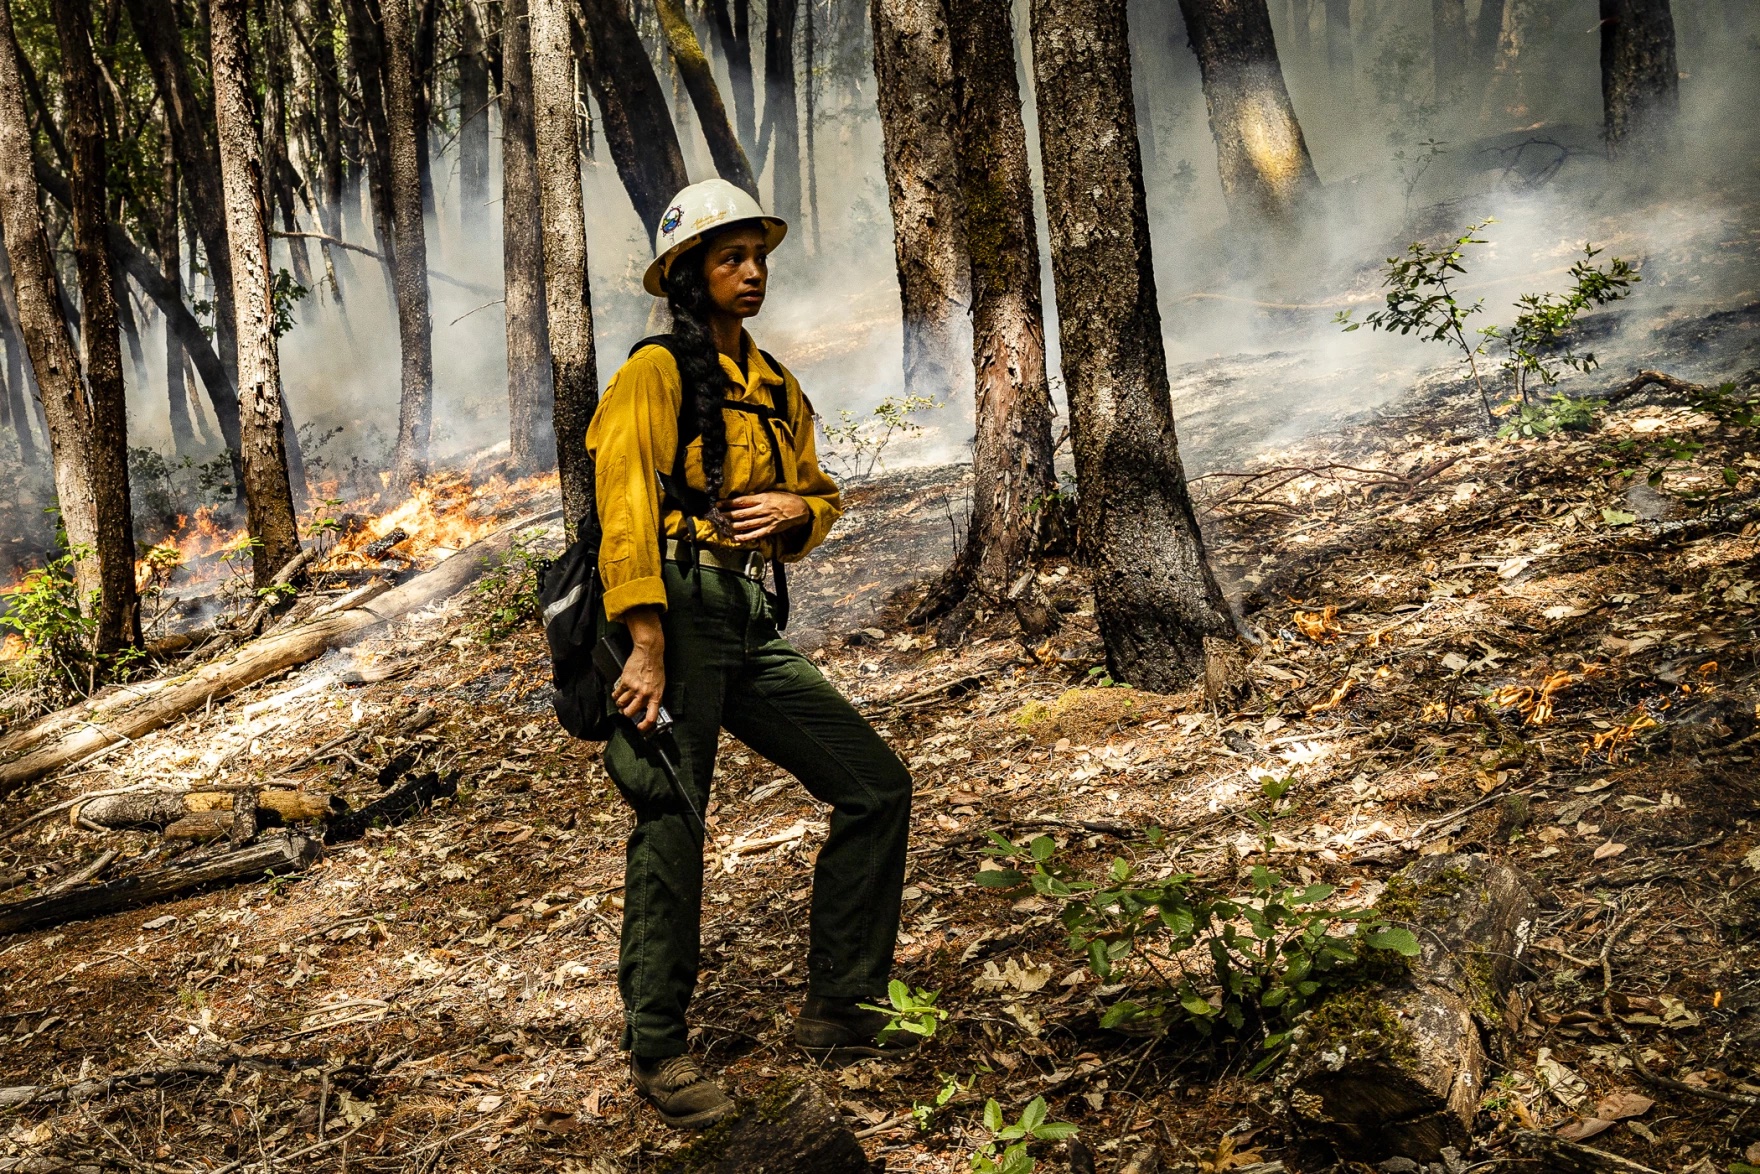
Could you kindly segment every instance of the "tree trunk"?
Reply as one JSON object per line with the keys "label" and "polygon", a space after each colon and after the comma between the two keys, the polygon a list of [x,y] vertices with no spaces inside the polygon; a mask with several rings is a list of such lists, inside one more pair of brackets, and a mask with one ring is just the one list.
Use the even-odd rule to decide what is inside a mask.
{"label": "tree trunk", "polygon": [[803,41],[804,113],[804,139],[807,212],[811,226],[812,254],[818,256],[821,248],[816,155],[816,64],[817,34],[815,14],[815,0],[806,0]]}
{"label": "tree trunk", "polygon": [[26,343],[44,412],[60,518],[71,546],[83,555],[74,562],[75,585],[82,603],[100,592],[101,580],[96,553],[95,505],[91,467],[92,420],[74,344],[59,303],[53,261],[31,172],[15,162],[31,158],[31,135],[19,65],[20,57],[8,5],[0,2],[0,159],[12,161],[0,171],[0,222],[10,263],[20,331]]}
{"label": "tree trunk", "polygon": [[1470,49],[1465,14],[1465,0],[1431,0],[1433,41],[1434,95],[1438,103],[1450,103],[1456,99],[1464,82]]}
{"label": "tree trunk", "polygon": [[6,352],[6,389],[8,408],[19,450],[20,462],[25,469],[34,470],[40,461],[32,429],[30,399],[33,394],[27,384],[26,368],[23,346],[10,305],[10,274],[0,274],[0,281],[6,284],[6,297],[0,300],[0,343],[4,344]]}
{"label": "tree trunk", "polygon": [[415,129],[423,215],[432,218],[438,213],[430,163],[431,147],[431,91],[435,81],[435,57],[439,0],[406,0],[406,15],[411,29],[411,67],[412,123]]}
{"label": "tree trunk", "polygon": [[230,252],[226,236],[227,214],[221,189],[220,166],[209,135],[207,115],[197,97],[188,71],[188,55],[171,0],[125,0],[129,18],[150,70],[170,125],[178,163],[191,201],[188,213],[200,235],[214,289],[216,350],[231,382],[237,384],[234,297]]}
{"label": "tree trunk", "polygon": [[[182,261],[178,223],[178,177],[168,120],[161,111],[162,156],[161,160],[162,190],[156,234],[156,247],[159,257],[161,278],[180,286]],[[165,333],[165,353],[167,398],[174,453],[177,457],[192,456],[199,450],[190,416],[188,393],[184,378],[183,350],[167,318]]]}
{"label": "tree trunk", "polygon": [[[284,231],[291,234],[300,232],[295,209],[295,176],[288,151],[287,106],[290,95],[287,66],[288,55],[280,20],[271,20],[267,33],[265,104],[267,171],[269,187],[279,211]],[[313,289],[314,282],[306,240],[297,236],[288,236],[286,240],[294,281],[307,290]]]}
{"label": "tree trunk", "polygon": [[1444,1146],[1468,1147],[1490,1065],[1486,1043],[1505,1033],[1506,998],[1537,917],[1535,902],[1520,872],[1479,855],[1430,856],[1394,877],[1378,905],[1383,914],[1413,930],[1422,952],[1385,987],[1336,995],[1306,1016],[1277,1079],[1298,1127],[1369,1163],[1399,1156],[1423,1163],[1437,1162]]}
{"label": "tree trunk", "polygon": [[1198,58],[1225,199],[1232,217],[1284,224],[1320,185],[1283,79],[1265,0],[1179,0],[1192,47]]}
{"label": "tree trunk", "polygon": [[554,389],[554,426],[565,528],[571,530],[592,512],[592,473],[585,446],[585,434],[598,400],[598,389],[582,198],[578,128],[574,102],[574,62],[564,0],[530,0],[530,27],[535,139],[541,203],[546,300]]}
{"label": "tree trunk", "polygon": [[893,221],[903,323],[904,386],[906,394],[946,400],[966,389],[967,363],[962,321],[970,301],[966,246],[961,228],[952,95],[952,65],[947,33],[939,0],[875,0],[872,6],[874,64],[884,141],[884,159]]}
{"label": "tree trunk", "polygon": [[317,137],[319,141],[322,194],[319,201],[320,219],[326,233],[342,239],[345,230],[341,220],[343,193],[343,140],[340,115],[340,90],[335,53],[333,18],[330,0],[312,0],[313,36],[313,69],[319,80],[319,90],[315,96],[317,107]]}
{"label": "tree trunk", "polygon": [[70,162],[71,236],[82,301],[82,335],[87,391],[90,397],[89,470],[100,593],[92,648],[101,656],[140,644],[139,606],[135,586],[133,524],[127,470],[127,411],[118,316],[117,288],[106,245],[106,168],[97,65],[92,55],[89,7],[81,0],[56,0],[52,7],[61,57],[66,141]]}
{"label": "tree trunk", "polygon": [[1334,87],[1340,92],[1348,95],[1354,87],[1355,61],[1350,11],[1351,0],[1325,0],[1326,36],[1329,69]]}
{"label": "tree trunk", "polygon": [[383,41],[380,32],[377,4],[370,0],[345,0],[351,62],[361,97],[362,119],[360,154],[366,166],[373,227],[390,300],[395,307],[398,299],[395,277],[392,182],[392,164],[386,118]]}
{"label": "tree trunk", "polygon": [[1482,0],[1474,29],[1473,55],[1475,67],[1488,76],[1495,63],[1507,0]]}
{"label": "tree trunk", "polygon": [[969,254],[975,390],[972,515],[954,574],[993,598],[1000,598],[1028,565],[1037,532],[1035,505],[1055,488],[1051,423],[1053,410],[1046,378],[1040,268],[1032,186],[1024,134],[1009,0],[952,0],[947,5],[956,118],[955,139],[963,208],[963,231]]}
{"label": "tree trunk", "polygon": [[1659,132],[1678,110],[1679,88],[1674,27],[1669,0],[1600,0],[1600,54],[1606,139],[1610,153],[1617,153],[1622,144]]}
{"label": "tree trunk", "polygon": [[399,426],[392,471],[392,487],[400,492],[427,472],[433,384],[432,335],[419,140],[424,131],[416,119],[416,91],[409,0],[382,0],[386,65],[386,119],[391,167],[390,182],[395,258],[393,265],[402,360]]}
{"label": "tree trunk", "polygon": [[650,241],[654,239],[662,215],[672,199],[689,182],[667,101],[642,41],[618,0],[581,0],[586,22],[589,81],[600,106],[607,143],[618,171]]}
{"label": "tree trunk", "polygon": [[739,6],[739,19],[737,27],[730,13],[728,0],[706,0],[717,48],[727,62],[730,86],[733,95],[739,140],[749,149],[755,144],[755,99],[749,37],[746,20],[746,6],[742,1]]}
{"label": "tree trunk", "polygon": [[484,224],[489,196],[489,73],[482,17],[477,0],[465,0],[462,4],[463,42],[459,64],[460,129],[459,134],[460,220],[465,240],[477,238]]}
{"label": "tree trunk", "polygon": [[209,0],[210,50],[220,164],[237,301],[240,441],[249,534],[261,543],[253,548],[254,585],[267,586],[277,572],[300,552],[284,439],[278,349],[273,331],[274,317],[262,163],[252,117],[246,50],[246,0]]}
{"label": "tree trunk", "polygon": [[[1081,552],[1093,571],[1097,618],[1112,678],[1164,693],[1187,686],[1204,672],[1203,638],[1232,635],[1232,618],[1208,564],[1183,473],[1172,414],[1131,94],[1128,36],[1123,7],[1108,0],[1032,0],[1032,36],[1050,241],[1079,490],[1078,523]],[[1269,36],[1263,0],[1255,5]]]}
{"label": "tree trunk", "polygon": [[535,147],[529,25],[526,0],[505,0],[501,28],[502,83],[500,89],[502,166],[505,316],[511,464],[516,471],[527,473],[556,466],[557,455],[552,419],[552,368],[546,316],[542,220]]}
{"label": "tree trunk", "polygon": [[692,101],[718,175],[758,198],[758,188],[748,160],[728,116],[708,61],[697,38],[681,0],[655,0],[661,23],[673,59]]}
{"label": "tree trunk", "polygon": [[[774,155],[771,211],[788,223],[798,223],[801,205],[800,153],[793,44],[797,0],[768,0],[765,39],[765,93],[764,128],[774,133]],[[766,134],[760,133],[759,159],[764,157]]]}

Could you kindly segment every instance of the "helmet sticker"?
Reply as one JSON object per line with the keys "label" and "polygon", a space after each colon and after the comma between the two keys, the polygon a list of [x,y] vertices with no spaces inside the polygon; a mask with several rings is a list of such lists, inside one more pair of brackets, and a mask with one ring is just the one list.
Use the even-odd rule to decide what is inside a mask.
{"label": "helmet sticker", "polygon": [[661,230],[663,234],[669,235],[674,232],[682,221],[683,213],[682,205],[673,205],[665,214],[661,224]]}

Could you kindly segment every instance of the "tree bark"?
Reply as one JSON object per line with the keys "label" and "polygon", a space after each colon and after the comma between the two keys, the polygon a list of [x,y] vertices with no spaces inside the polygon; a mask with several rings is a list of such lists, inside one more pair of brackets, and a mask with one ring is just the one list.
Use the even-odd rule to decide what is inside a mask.
{"label": "tree bark", "polygon": [[[162,192],[156,229],[156,244],[162,279],[180,285],[182,263],[178,219],[178,178],[168,119],[161,113],[162,154],[161,162]],[[179,457],[193,456],[199,448],[190,417],[188,393],[184,378],[183,349],[168,321],[165,333],[166,384],[170,429],[172,433],[174,454]]]}
{"label": "tree bark", "polygon": [[1488,75],[1494,66],[1506,7],[1506,0],[1482,0],[1474,29],[1473,55],[1475,68]]}
{"label": "tree bark", "polygon": [[1453,101],[1464,83],[1470,50],[1465,12],[1465,0],[1431,0],[1432,11],[1434,94],[1439,104]]}
{"label": "tree bark", "polygon": [[1283,78],[1265,0],[1179,0],[1192,47],[1197,54],[1225,199],[1232,217],[1285,224],[1320,185]]}
{"label": "tree bark", "polygon": [[1078,525],[1081,554],[1092,568],[1098,622],[1112,677],[1152,691],[1170,692],[1188,685],[1204,672],[1203,638],[1232,635],[1232,619],[1208,563],[1188,493],[1173,421],[1131,96],[1129,49],[1123,6],[1104,0],[1032,0],[1032,40],[1052,259],[1079,488]]}
{"label": "tree bark", "polygon": [[395,254],[393,265],[402,360],[399,429],[393,460],[392,483],[400,492],[426,473],[432,412],[433,371],[428,272],[419,139],[425,131],[416,118],[416,90],[409,0],[382,0],[386,73],[386,120],[391,168],[389,177]]}
{"label": "tree bark", "polygon": [[661,217],[675,194],[689,183],[666,97],[640,37],[618,0],[581,0],[585,18],[589,81],[600,106],[606,141],[618,171],[650,241],[655,237]]}
{"label": "tree bark", "polygon": [[748,151],[755,145],[755,104],[754,83],[745,2],[739,4],[739,18],[737,26],[730,12],[728,0],[706,0],[716,45],[728,65],[729,83],[733,96],[738,137]]}
{"label": "tree bark", "polygon": [[156,89],[172,129],[172,140],[190,199],[188,213],[200,235],[214,289],[216,350],[231,382],[237,383],[234,298],[230,251],[226,236],[227,216],[221,186],[219,162],[209,135],[207,115],[195,93],[187,65],[188,57],[171,0],[124,0],[130,21],[154,79]]}
{"label": "tree bark", "polygon": [[19,328],[27,347],[44,413],[60,517],[70,544],[80,555],[74,566],[75,585],[82,603],[100,593],[101,581],[96,551],[96,510],[91,469],[92,420],[73,340],[61,311],[49,242],[44,228],[33,175],[16,161],[30,158],[31,134],[18,62],[21,58],[7,4],[0,2],[0,158],[9,161],[0,171],[0,220],[11,265]]}
{"label": "tree bark", "polygon": [[366,167],[373,228],[391,303],[397,303],[393,220],[392,171],[384,81],[384,47],[379,25],[379,9],[374,0],[345,0],[351,61],[361,99],[362,128],[360,152]]}
{"label": "tree bark", "polygon": [[816,110],[817,84],[816,73],[817,31],[815,15],[815,0],[807,0],[805,7],[805,20],[803,36],[804,118],[803,126],[806,180],[806,210],[811,226],[812,254],[818,256],[821,248],[816,153]]}
{"label": "tree bark", "polygon": [[530,26],[535,140],[541,205],[546,303],[554,389],[554,428],[565,528],[571,530],[592,512],[592,473],[585,447],[586,430],[599,399],[582,196],[578,128],[574,100],[574,62],[565,0],[530,0]]}
{"label": "tree bark", "polygon": [[660,20],[670,51],[696,112],[718,175],[758,198],[758,188],[749,162],[729,118],[711,69],[681,0],[655,0]]}
{"label": "tree bark", "polygon": [[903,323],[903,361],[905,394],[946,400],[965,390],[967,368],[962,321],[970,301],[969,275],[961,223],[954,129],[951,50],[939,0],[875,0],[872,6],[874,64],[884,141],[884,159],[893,221]]}
{"label": "tree bark", "polygon": [[[774,154],[771,210],[787,223],[798,223],[801,209],[800,151],[793,43],[797,0],[768,0],[765,39],[765,93],[764,128],[773,134]],[[759,159],[764,157],[766,135],[760,132]]]}
{"label": "tree bark", "polygon": [[464,0],[461,9],[463,43],[459,63],[459,120],[460,223],[467,240],[472,238],[483,228],[488,197],[489,157],[489,73],[482,14],[477,0]]}
{"label": "tree bark", "polygon": [[328,234],[341,238],[344,234],[341,216],[343,193],[343,139],[340,114],[340,86],[337,71],[332,10],[330,0],[312,0],[313,37],[312,65],[320,83],[315,98],[322,192],[319,204],[320,221]]}
{"label": "tree bark", "polygon": [[210,51],[219,157],[236,294],[241,450],[248,528],[253,540],[253,576],[256,587],[268,585],[278,570],[300,552],[284,439],[278,348],[273,331],[272,279],[267,234],[263,168],[251,112],[246,50],[246,0],[208,0]]}
{"label": "tree bark", "polygon": [[92,55],[90,9],[82,0],[55,0],[52,7],[61,56],[66,142],[70,161],[71,235],[83,309],[81,330],[90,413],[88,468],[94,509],[93,520],[100,589],[92,647],[101,657],[140,643],[139,605],[135,587],[133,525],[127,470],[127,411],[118,316],[117,288],[106,245],[106,163],[97,65]]}
{"label": "tree bark", "polygon": [[[272,19],[267,33],[265,105],[267,172],[271,192],[281,218],[284,231],[291,234],[299,232],[295,206],[295,176],[288,150],[287,105],[290,96],[287,67],[287,49],[279,20]],[[314,281],[306,240],[296,236],[289,236],[286,240],[294,281],[304,288],[311,291]]]}
{"label": "tree bark", "polygon": [[1678,110],[1679,88],[1674,26],[1669,0],[1600,0],[1600,49],[1605,135],[1610,154],[1617,153],[1622,145],[1662,131]]}
{"label": "tree bark", "polygon": [[536,158],[528,10],[526,0],[504,0],[501,33],[502,83],[500,89],[502,165],[505,322],[509,401],[510,461],[516,471],[527,473],[556,466],[557,455],[553,419],[552,367],[546,312],[541,203]]}
{"label": "tree bark", "polygon": [[7,298],[0,302],[0,341],[6,348],[6,390],[8,409],[19,451],[20,462],[26,470],[37,468],[39,458],[31,421],[32,412],[28,402],[33,394],[28,387],[22,341],[10,305],[10,274],[0,274],[0,281],[7,285]]}
{"label": "tree bark", "polygon": [[1009,0],[952,0],[947,4],[956,122],[955,141],[963,211],[963,232],[969,254],[975,402],[972,511],[965,542],[952,574],[994,598],[1000,598],[1028,565],[1037,535],[1035,504],[1054,489],[1052,407],[1046,376],[1040,266],[1032,184],[1025,141]]}
{"label": "tree bark", "polygon": [[1309,1013],[1277,1078],[1298,1127],[1370,1162],[1398,1156],[1425,1163],[1437,1161],[1444,1146],[1468,1146],[1489,1066],[1487,1043],[1505,1033],[1506,997],[1532,933],[1537,906],[1520,872],[1479,855],[1429,856],[1392,879],[1379,905],[1384,915],[1412,929],[1423,952],[1383,988],[1335,995]]}

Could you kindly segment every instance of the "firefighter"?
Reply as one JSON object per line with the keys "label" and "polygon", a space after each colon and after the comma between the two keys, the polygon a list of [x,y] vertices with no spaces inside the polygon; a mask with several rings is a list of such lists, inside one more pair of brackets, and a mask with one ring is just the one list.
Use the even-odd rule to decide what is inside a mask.
{"label": "firefighter", "polygon": [[821,1063],[897,1054],[907,1045],[877,1039],[887,1017],[857,1006],[884,1000],[898,929],[911,795],[910,775],[895,753],[825,677],[778,633],[787,611],[783,564],[800,559],[822,542],[841,514],[839,490],[816,460],[812,410],[792,374],[755,345],[742,325],[764,306],[768,256],[788,228],[735,186],[717,178],[682,190],[664,215],[643,286],[671,308],[672,332],[640,344],[609,383],[590,426],[586,443],[594,458],[605,618],[626,628],[633,647],[610,699],[629,720],[605,747],[606,768],[637,817],[627,847],[619,980],[633,1083],[672,1127],[702,1128],[727,1115],[733,1103],[687,1051],[687,1009],[698,975],[704,844],[694,814],[676,797],[648,740],[663,704],[673,723],[664,736],[696,811],[706,811],[721,729],[795,776],[813,797],[831,808],[828,836],[817,857],[811,899],[806,1002],[793,1027],[796,1044]]}

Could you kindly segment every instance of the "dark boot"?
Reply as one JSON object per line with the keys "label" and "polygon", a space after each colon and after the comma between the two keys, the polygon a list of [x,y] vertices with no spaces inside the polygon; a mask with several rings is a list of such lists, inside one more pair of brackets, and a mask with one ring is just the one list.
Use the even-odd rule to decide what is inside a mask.
{"label": "dark boot", "polygon": [[890,1018],[879,1012],[865,1010],[857,1005],[864,1000],[846,1000],[809,996],[795,1024],[794,1037],[796,1044],[818,1062],[841,1066],[868,1058],[897,1059],[906,1056],[920,1044],[922,1037],[907,1031],[896,1031],[882,1043],[877,1037]]}
{"label": "dark boot", "polygon": [[716,1123],[734,1109],[734,1103],[719,1086],[705,1075],[695,1059],[687,1055],[679,1055],[647,1061],[631,1054],[631,1073],[637,1091],[653,1104],[663,1121],[672,1128],[701,1129]]}

